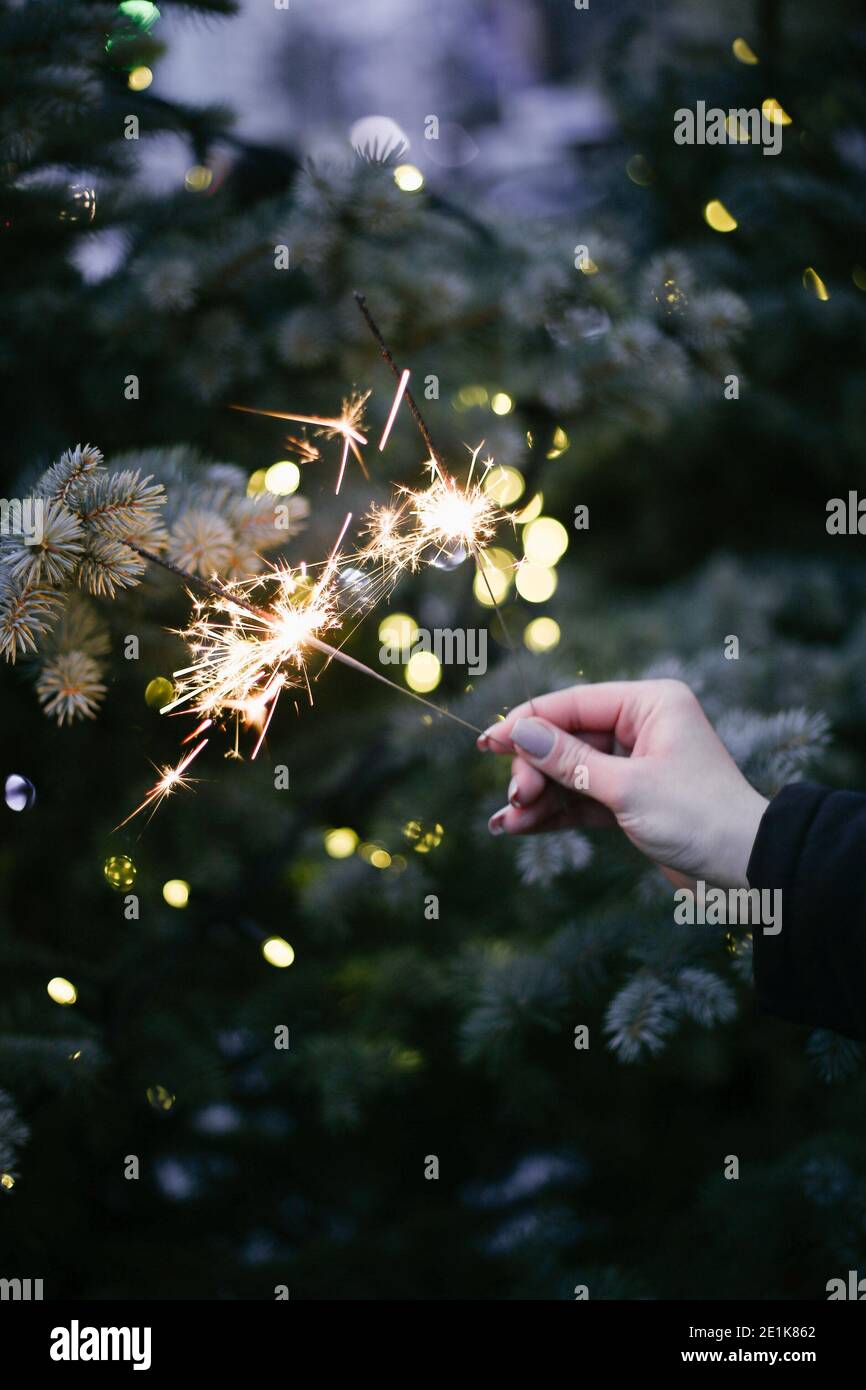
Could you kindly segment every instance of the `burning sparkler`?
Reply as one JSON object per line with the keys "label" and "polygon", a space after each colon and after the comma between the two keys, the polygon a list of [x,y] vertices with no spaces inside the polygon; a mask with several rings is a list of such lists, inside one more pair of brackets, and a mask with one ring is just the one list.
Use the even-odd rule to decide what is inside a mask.
{"label": "burning sparkler", "polygon": [[444,558],[459,560],[470,554],[477,556],[493,538],[499,525],[507,516],[477,482],[461,485],[454,477],[439,475],[427,489],[417,490],[401,487],[397,490],[397,501],[390,507],[374,506],[365,519],[366,543],[356,552],[360,563],[378,563],[393,585],[404,570],[414,572],[424,563],[437,563]]}
{"label": "burning sparkler", "polygon": [[[350,612],[371,607],[404,571],[415,571],[423,564],[474,556],[485,578],[482,553],[507,515],[481,486],[493,460],[483,460],[481,479],[473,479],[482,445],[473,451],[465,484],[448,474],[408,387],[409,372],[397,367],[361,295],[356,300],[398,382],[380,446],[384,450],[401,403],[405,399],[428,448],[429,485],[421,490],[400,486],[394,503],[387,507],[374,505],[365,518],[365,543],[344,561],[340,550],[351,519],[349,514],[317,580],[306,566],[275,565],[266,573],[245,581],[202,580],[135,544],[141,555],[172,570],[206,596],[194,599],[193,621],[183,634],[195,660],[175,674],[175,697],[160,712],[190,711],[198,722],[183,743],[195,743],[175,767],[156,768],[160,777],[124,824],[148,808],[152,815],[166,797],[191,783],[186,771],[210,740],[202,734],[233,719],[235,731],[234,747],[228,756],[239,756],[240,726],[257,731],[252,757],[258,754],[284,688],[304,688],[312,704],[309,662],[313,652],[341,662],[477,733],[477,727],[393,681],[324,640],[324,635],[340,628]],[[234,406],[238,410],[310,425],[323,437],[344,439],[336,492],[340,490],[350,451],[368,476],[359,446],[367,444],[362,417],[370,391],[345,400],[340,417],[325,417]],[[364,566],[379,567],[378,583],[341,585],[341,571],[346,563],[356,566],[345,573],[365,579]],[[318,450],[301,439],[307,458],[318,457]]]}

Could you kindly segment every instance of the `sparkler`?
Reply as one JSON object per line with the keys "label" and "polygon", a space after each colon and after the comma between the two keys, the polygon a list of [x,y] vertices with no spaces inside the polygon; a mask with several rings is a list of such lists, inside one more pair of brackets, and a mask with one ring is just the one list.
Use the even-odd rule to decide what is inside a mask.
{"label": "sparkler", "polygon": [[[201,579],[130,541],[141,556],[170,570],[206,596],[194,600],[194,618],[184,634],[195,661],[175,673],[176,696],[160,713],[188,710],[197,715],[197,726],[183,742],[195,744],[174,767],[157,768],[159,779],[122,826],[146,809],[154,810],[174,791],[191,785],[186,771],[210,741],[203,733],[233,718],[236,740],[230,756],[239,756],[239,727],[255,729],[258,735],[251,757],[258,755],[284,688],[304,688],[313,703],[308,664],[313,652],[346,665],[478,734],[481,729],[352,657],[323,637],[340,626],[350,610],[340,589],[341,546],[351,519],[349,514],[318,580],[314,580],[305,563],[296,568],[281,564],[249,580],[226,582]],[[349,558],[362,566],[372,562],[382,567],[379,585],[371,585],[356,602],[357,607],[371,606],[407,569],[414,572],[423,564],[472,555],[476,560],[512,651],[516,653],[483,565],[484,548],[507,515],[483,489],[483,480],[493,461],[486,458],[480,480],[472,480],[482,445],[472,451],[467,480],[463,485],[447,472],[408,386],[409,372],[398,368],[361,294],[355,294],[359,306],[398,384],[379,447],[383,451],[404,397],[428,449],[429,485],[421,490],[400,486],[393,506],[373,506],[365,519],[366,542]],[[350,451],[368,477],[360,447],[368,442],[363,430],[363,413],[370,391],[345,400],[339,417],[327,417],[233,406],[235,410],[308,424],[326,438],[342,438],[343,446],[336,488],[339,494]],[[309,462],[320,454],[305,440],[294,441]],[[252,599],[263,589],[273,589],[262,607]]]}
{"label": "sparkler", "polygon": [[[227,584],[200,579],[141,547],[135,547],[144,557],[169,569],[208,595],[195,601],[194,618],[185,634],[196,662],[174,673],[177,696],[159,712],[166,715],[187,706],[201,718],[186,743],[214,725],[233,717],[236,743],[230,756],[238,756],[239,727],[256,728],[259,734],[251,758],[257,757],[284,687],[305,687],[311,704],[313,697],[307,665],[313,651],[368,676],[477,734],[483,732],[478,727],[395,682],[326,641],[319,634],[340,626],[341,616],[337,584],[340,545],[349,517],[320,578],[315,583],[305,571],[276,567],[266,575]],[[191,785],[185,771],[209,741],[205,737],[173,767],[156,768],[160,775],[141,803],[117,828],[150,807],[152,815],[168,794]],[[254,605],[249,598],[260,586],[276,583],[277,593],[266,609]]]}
{"label": "sparkler", "polygon": [[439,474],[426,490],[398,487],[396,503],[390,507],[374,506],[365,518],[367,542],[356,553],[361,563],[378,562],[389,575],[391,586],[405,569],[414,572],[424,563],[436,563],[445,557],[459,559],[469,554],[476,555],[494,536],[498,526],[508,517],[478,483],[459,484],[453,477]]}

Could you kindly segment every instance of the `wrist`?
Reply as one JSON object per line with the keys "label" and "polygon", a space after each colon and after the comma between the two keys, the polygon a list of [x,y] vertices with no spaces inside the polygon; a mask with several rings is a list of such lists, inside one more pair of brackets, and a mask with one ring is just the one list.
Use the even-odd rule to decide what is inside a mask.
{"label": "wrist", "polygon": [[749,785],[747,794],[737,806],[736,813],[731,825],[729,835],[729,852],[720,866],[721,876],[716,880],[721,887],[748,888],[747,869],[760,824],[770,801]]}

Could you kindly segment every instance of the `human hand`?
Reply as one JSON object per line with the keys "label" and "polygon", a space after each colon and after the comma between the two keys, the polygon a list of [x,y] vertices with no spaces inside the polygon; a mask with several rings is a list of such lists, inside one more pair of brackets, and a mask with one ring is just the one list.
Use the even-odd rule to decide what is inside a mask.
{"label": "human hand", "polygon": [[526,834],[577,826],[618,825],[637,848],[675,878],[701,879],[720,887],[747,887],[746,870],[758,827],[768,803],[745,779],[708,721],[695,695],[684,683],[668,679],[580,685],[545,695],[519,706],[479,736],[480,750],[514,754],[507,804],[488,823],[492,834]]}

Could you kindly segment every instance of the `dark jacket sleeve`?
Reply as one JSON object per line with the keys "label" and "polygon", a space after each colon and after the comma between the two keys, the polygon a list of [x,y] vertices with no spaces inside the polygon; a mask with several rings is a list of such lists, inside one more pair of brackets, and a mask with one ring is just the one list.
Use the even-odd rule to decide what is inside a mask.
{"label": "dark jacket sleeve", "polygon": [[761,821],[746,874],[751,888],[781,889],[782,927],[778,935],[765,935],[759,925],[754,929],[754,977],[760,1007],[789,1021],[830,1029],[857,1039],[866,1039],[866,795],[803,783],[787,786],[771,801]]}

